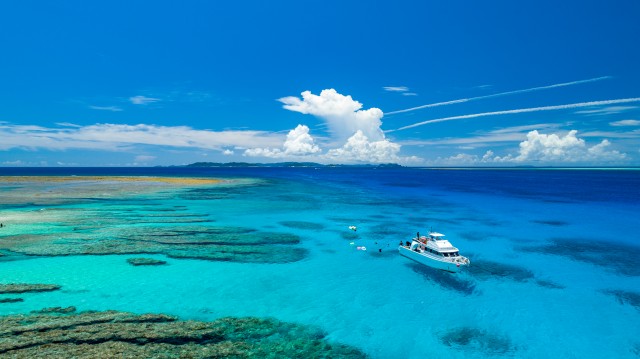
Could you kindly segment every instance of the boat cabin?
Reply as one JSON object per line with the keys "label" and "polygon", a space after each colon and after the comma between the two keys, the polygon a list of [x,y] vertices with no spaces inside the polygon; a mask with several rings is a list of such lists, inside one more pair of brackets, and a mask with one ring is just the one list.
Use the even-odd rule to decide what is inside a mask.
{"label": "boat cabin", "polygon": [[426,236],[422,236],[414,238],[410,248],[412,250],[418,252],[428,253],[435,256],[446,257],[448,258],[459,257],[459,250],[455,247],[447,240],[443,239],[444,234],[435,232],[431,232],[428,237]]}

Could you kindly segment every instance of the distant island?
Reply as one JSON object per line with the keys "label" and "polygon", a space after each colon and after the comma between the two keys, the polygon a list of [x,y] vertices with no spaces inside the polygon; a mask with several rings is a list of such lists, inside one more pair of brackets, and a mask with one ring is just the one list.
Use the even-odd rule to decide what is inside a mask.
{"label": "distant island", "polygon": [[267,163],[230,162],[225,163],[211,162],[196,162],[183,167],[359,167],[382,168],[402,168],[402,165],[390,163],[386,164],[348,164],[350,165],[342,164],[323,164],[311,162],[289,162]]}

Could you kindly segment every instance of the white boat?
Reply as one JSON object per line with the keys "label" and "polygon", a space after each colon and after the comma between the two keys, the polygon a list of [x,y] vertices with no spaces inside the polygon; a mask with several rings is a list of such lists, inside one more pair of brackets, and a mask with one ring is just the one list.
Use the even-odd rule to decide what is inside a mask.
{"label": "white boat", "polygon": [[443,238],[444,234],[430,231],[429,236],[417,236],[413,238],[411,243],[407,242],[407,245],[401,244],[398,248],[400,254],[419,263],[435,268],[451,272],[457,272],[463,267],[467,266],[471,263],[468,258],[459,255],[459,250],[455,247],[447,240]]}

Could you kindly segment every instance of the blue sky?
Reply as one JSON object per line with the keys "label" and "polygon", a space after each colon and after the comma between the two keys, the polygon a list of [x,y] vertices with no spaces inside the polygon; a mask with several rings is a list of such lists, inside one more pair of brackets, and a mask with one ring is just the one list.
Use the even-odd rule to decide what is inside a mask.
{"label": "blue sky", "polygon": [[593,165],[640,166],[640,20],[639,1],[437,1],[399,1],[276,1],[180,1],[56,1],[5,2],[0,7],[0,166],[135,166],[178,165],[202,161],[221,162],[238,161],[255,162],[310,161],[326,163],[399,163],[407,165],[448,166]]}

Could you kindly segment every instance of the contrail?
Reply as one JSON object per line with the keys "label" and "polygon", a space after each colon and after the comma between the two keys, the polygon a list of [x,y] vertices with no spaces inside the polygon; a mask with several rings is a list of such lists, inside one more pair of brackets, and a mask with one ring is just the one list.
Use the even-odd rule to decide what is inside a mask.
{"label": "contrail", "polygon": [[548,106],[532,108],[528,108],[481,113],[455,116],[429,120],[402,127],[394,130],[389,130],[384,132],[392,132],[411,128],[421,126],[426,124],[449,121],[455,120],[481,117],[502,115],[523,113],[543,111],[547,111],[567,109],[584,107],[617,104],[621,103],[640,102],[640,97],[636,98],[632,98],[609,100],[586,102],[562,105]]}
{"label": "contrail", "polygon": [[395,111],[385,113],[385,115],[390,115],[408,112],[421,109],[461,103],[478,100],[509,95],[513,94],[530,92],[560,87],[593,82],[613,78],[610,76],[605,76],[594,78],[551,85],[532,88],[499,93],[477,97],[467,98],[436,103]]}

